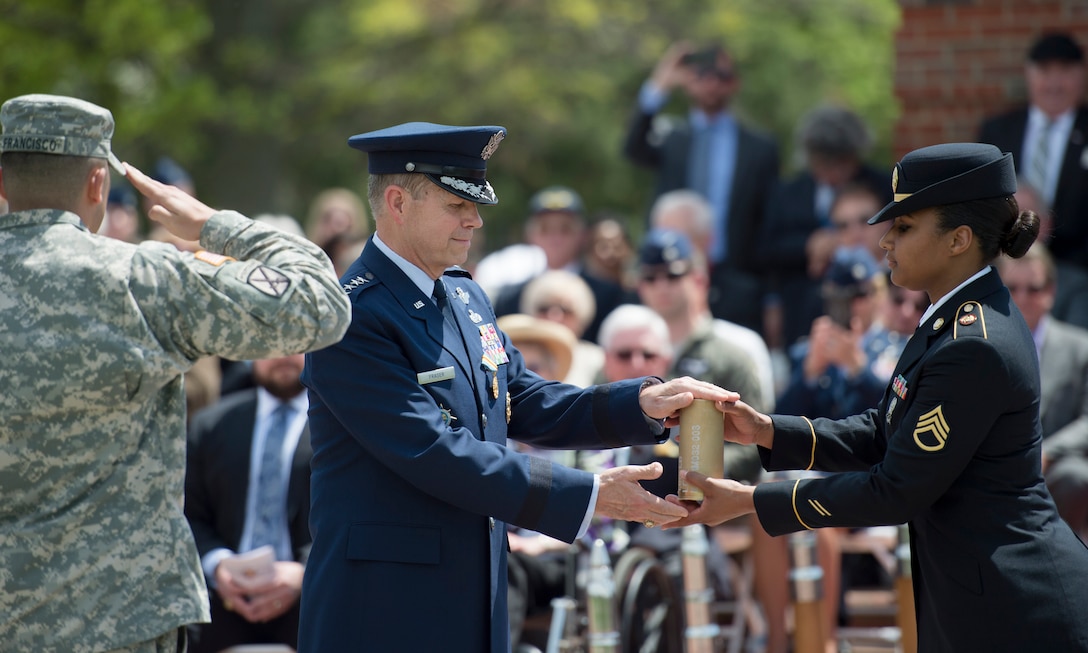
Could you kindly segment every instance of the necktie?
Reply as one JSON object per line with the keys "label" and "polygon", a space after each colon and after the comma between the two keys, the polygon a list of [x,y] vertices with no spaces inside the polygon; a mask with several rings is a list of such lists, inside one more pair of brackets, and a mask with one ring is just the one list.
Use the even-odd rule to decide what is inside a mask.
{"label": "necktie", "polygon": [[286,505],[285,487],[282,477],[282,451],[293,410],[289,404],[283,402],[272,413],[263,448],[257,482],[256,522],[252,533],[252,547],[256,548],[266,544],[274,547],[279,555],[282,538],[282,516]]}
{"label": "necktie", "polygon": [[1050,155],[1050,135],[1054,124],[1053,120],[1047,120],[1039,132],[1030,164],[1027,173],[1028,182],[1045,197],[1049,198],[1048,170]]}
{"label": "necktie", "polygon": [[433,298],[447,320],[452,324],[456,326],[457,323],[453,313],[452,308],[449,303],[447,292],[441,278],[435,280]]}

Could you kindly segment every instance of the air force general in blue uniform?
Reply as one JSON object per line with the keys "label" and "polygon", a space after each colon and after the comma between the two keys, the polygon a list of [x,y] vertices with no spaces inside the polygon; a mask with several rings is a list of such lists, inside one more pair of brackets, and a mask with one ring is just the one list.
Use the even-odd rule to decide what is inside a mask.
{"label": "air force general in blue uniform", "polygon": [[[584,389],[546,381],[526,369],[522,357],[495,326],[496,317],[486,295],[465,271],[452,267],[436,283],[433,277],[390,246],[394,232],[382,230],[382,217],[375,206],[377,233],[341,280],[353,307],[353,322],[343,342],[309,356],[303,378],[310,391],[310,426],[313,435],[311,530],[314,540],[303,587],[300,651],[508,651],[506,522],[572,542],[586,528],[601,484],[594,475],[515,452],[507,447],[507,435],[543,448],[603,448],[656,442],[664,438],[662,425],[639,410],[639,391],[647,381],[642,379]],[[409,172],[399,183],[408,188],[415,179],[412,195],[438,192],[456,204],[469,200],[473,217],[479,227],[475,204],[495,204],[494,192],[484,177],[486,163],[506,131],[500,127],[449,127],[418,122],[353,137],[348,143],[369,153],[369,171],[374,176]],[[419,228],[413,225],[386,225],[386,229]]]}

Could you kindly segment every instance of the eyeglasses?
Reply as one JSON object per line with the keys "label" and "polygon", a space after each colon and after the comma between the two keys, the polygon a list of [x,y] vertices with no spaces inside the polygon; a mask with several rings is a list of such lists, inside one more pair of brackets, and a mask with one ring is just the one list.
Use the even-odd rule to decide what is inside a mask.
{"label": "eyeglasses", "polygon": [[671,284],[686,276],[690,272],[656,272],[654,273],[646,273],[642,274],[641,279],[642,282],[650,284],[660,280],[668,280]]}
{"label": "eyeglasses", "polygon": [[575,312],[570,308],[561,304],[546,304],[538,306],[535,310],[536,314],[541,315],[546,315],[554,311],[558,311],[567,316],[571,315]]}
{"label": "eyeglasses", "polygon": [[613,355],[623,362],[630,362],[637,353],[646,361],[652,361],[658,358],[661,355],[656,352],[645,350],[629,349],[613,351]]}
{"label": "eyeglasses", "polygon": [[1014,284],[1010,285],[1006,285],[1011,295],[1023,293],[1030,295],[1037,295],[1044,292],[1049,288],[1049,284],[1033,285],[1019,285]]}

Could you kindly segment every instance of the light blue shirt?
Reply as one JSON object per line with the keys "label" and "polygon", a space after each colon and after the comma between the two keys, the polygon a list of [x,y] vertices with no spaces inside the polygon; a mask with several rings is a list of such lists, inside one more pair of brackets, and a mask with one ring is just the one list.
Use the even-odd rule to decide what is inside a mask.
{"label": "light blue shirt", "polygon": [[1021,175],[1027,175],[1029,167],[1034,158],[1037,144],[1042,131],[1049,125],[1047,156],[1045,171],[1046,177],[1045,187],[1037,189],[1042,195],[1048,207],[1053,204],[1067,145],[1075,120],[1075,110],[1069,110],[1051,122],[1049,117],[1036,107],[1030,107],[1028,115],[1028,120],[1021,151],[1022,158],[1020,169]]}
{"label": "light blue shirt", "polygon": [[[267,432],[272,420],[272,413],[282,402],[263,388],[258,388],[257,409],[250,455],[250,466],[246,500],[245,523],[237,552],[224,548],[213,549],[202,557],[202,567],[211,586],[215,587],[215,571],[220,561],[237,553],[244,553],[252,549],[252,532],[257,519],[257,486]],[[299,441],[306,425],[308,406],[308,394],[304,391],[287,402],[292,407],[292,415],[279,459],[280,463],[280,477],[284,497],[290,481],[290,470]],[[286,505],[276,507],[280,526],[275,547],[277,560],[290,561],[294,559],[287,517]]]}
{"label": "light blue shirt", "polygon": [[[693,188],[705,193],[714,213],[713,229],[709,250],[710,261],[716,263],[725,261],[728,250],[728,226],[731,195],[736,166],[739,129],[737,122],[728,112],[721,112],[711,116],[693,108],[689,115],[689,121],[692,141],[698,138],[709,138],[706,150],[707,156],[705,161],[698,161],[700,148],[691,147],[686,184],[692,188],[692,171],[705,166],[706,179],[713,180],[705,189]],[[640,89],[639,100],[640,111],[652,115],[658,113],[668,100],[668,94],[655,86],[647,80]]]}

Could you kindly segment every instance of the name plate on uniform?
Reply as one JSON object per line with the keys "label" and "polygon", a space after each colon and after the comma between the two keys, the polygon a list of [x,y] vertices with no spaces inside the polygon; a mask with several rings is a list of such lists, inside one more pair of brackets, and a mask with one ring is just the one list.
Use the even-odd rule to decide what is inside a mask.
{"label": "name plate on uniform", "polygon": [[453,366],[417,373],[417,382],[422,385],[440,381],[453,379],[455,375]]}

